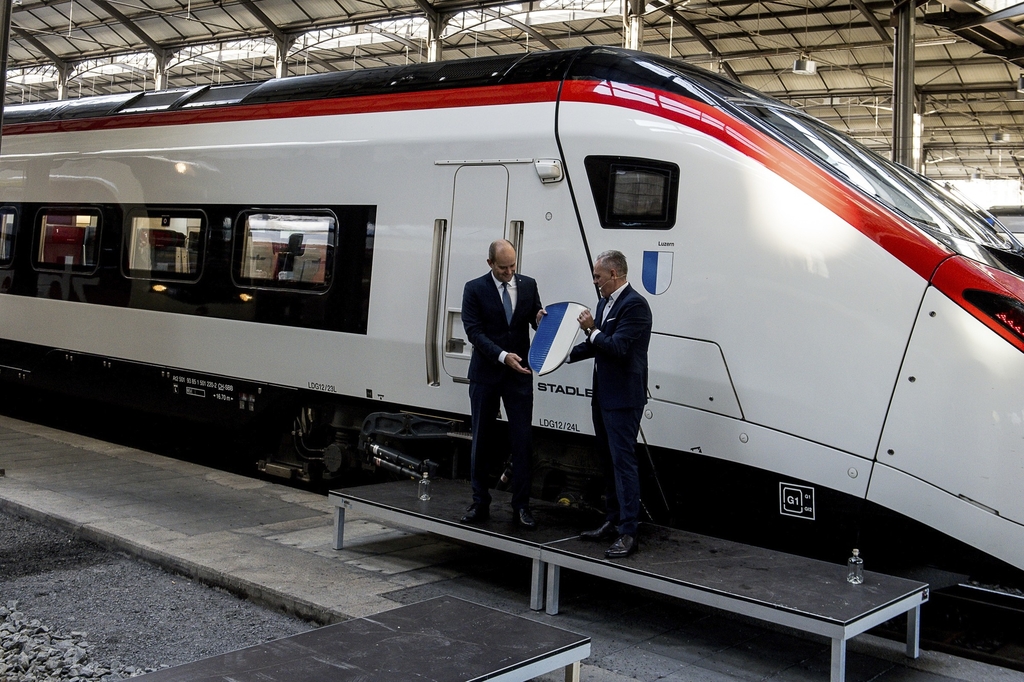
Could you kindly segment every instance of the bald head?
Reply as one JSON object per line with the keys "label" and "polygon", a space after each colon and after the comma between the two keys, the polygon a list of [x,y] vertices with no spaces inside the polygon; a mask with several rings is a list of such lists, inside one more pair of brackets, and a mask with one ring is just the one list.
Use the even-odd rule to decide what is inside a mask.
{"label": "bald head", "polygon": [[516,271],[516,253],[512,244],[504,238],[491,243],[488,250],[488,257],[487,262],[491,269],[492,273],[497,280],[501,282],[510,282],[514,276]]}

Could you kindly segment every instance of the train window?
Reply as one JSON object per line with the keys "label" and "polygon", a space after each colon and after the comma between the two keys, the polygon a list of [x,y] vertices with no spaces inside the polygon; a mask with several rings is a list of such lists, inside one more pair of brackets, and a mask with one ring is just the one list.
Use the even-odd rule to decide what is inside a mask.
{"label": "train window", "polygon": [[236,271],[241,285],[261,287],[267,286],[311,290],[325,289],[329,285],[333,253],[337,231],[337,218],[331,213],[249,212],[240,217],[241,228],[240,248],[236,246],[236,253],[240,252]]}
{"label": "train window", "polygon": [[14,210],[10,208],[0,208],[0,265],[7,265],[13,260],[14,235],[16,215]]}
{"label": "train window", "polygon": [[126,257],[126,271],[129,277],[151,279],[196,280],[199,275],[201,249],[205,234],[205,216],[199,211],[166,211],[143,209],[137,209],[129,212],[126,224],[124,250]]}
{"label": "train window", "polygon": [[44,209],[39,212],[38,227],[38,248],[36,254],[36,265],[41,268],[80,271],[91,271],[98,265],[100,249],[99,231],[100,227],[100,213],[94,209],[69,210],[65,209]]}
{"label": "train window", "polygon": [[675,164],[652,160],[624,157],[605,157],[591,156],[584,160],[602,227],[628,229],[668,229],[674,226],[678,191],[679,169]]}

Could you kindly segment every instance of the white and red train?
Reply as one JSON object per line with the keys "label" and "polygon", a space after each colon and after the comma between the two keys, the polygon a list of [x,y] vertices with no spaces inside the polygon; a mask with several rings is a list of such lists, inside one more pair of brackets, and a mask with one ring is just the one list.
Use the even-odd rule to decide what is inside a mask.
{"label": "white and red train", "polygon": [[[465,378],[470,352],[458,313],[464,281],[485,271],[486,245],[504,235],[519,246],[520,270],[538,279],[543,301],[596,301],[590,271],[592,256],[611,247],[627,254],[633,284],[647,296],[654,314],[649,400],[640,435],[659,469],[669,505],[698,499],[709,517],[768,518],[798,530],[859,507],[893,512],[1024,570],[1024,261],[1019,243],[938,186],[859,147],[821,123],[758,93],[696,68],[646,54],[603,48],[573,50],[315,75],[258,83],[13,106],[5,111],[0,174],[0,381],[45,387],[218,419],[284,410],[297,415],[299,442],[318,431],[344,444],[369,412],[391,408],[464,419],[470,410]],[[539,439],[536,492],[559,496],[589,478],[589,362],[537,378],[534,419]]]}

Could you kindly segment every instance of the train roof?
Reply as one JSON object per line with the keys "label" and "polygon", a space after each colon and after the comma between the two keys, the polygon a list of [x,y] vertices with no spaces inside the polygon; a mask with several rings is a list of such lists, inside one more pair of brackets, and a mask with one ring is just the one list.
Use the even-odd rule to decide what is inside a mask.
{"label": "train roof", "polygon": [[[119,94],[6,106],[3,115],[3,125],[72,120],[132,114],[349,97],[580,79],[606,79],[658,87],[658,81],[683,74],[710,92],[727,99],[737,98],[767,100],[763,95],[698,67],[644,53],[605,47],[587,47],[575,49],[539,52],[316,74],[237,84]],[[672,77],[644,67],[652,63],[671,65]]]}

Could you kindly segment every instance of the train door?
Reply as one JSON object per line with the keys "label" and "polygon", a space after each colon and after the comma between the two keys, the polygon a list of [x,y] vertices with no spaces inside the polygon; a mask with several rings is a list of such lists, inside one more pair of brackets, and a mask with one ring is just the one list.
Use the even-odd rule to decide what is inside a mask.
{"label": "train door", "polygon": [[509,177],[507,169],[501,165],[487,166],[463,166],[456,172],[451,227],[448,233],[447,256],[444,304],[441,308],[442,362],[445,372],[457,382],[466,381],[472,349],[462,325],[461,312],[463,290],[466,282],[487,272],[486,257],[489,243],[506,236],[505,230]]}

